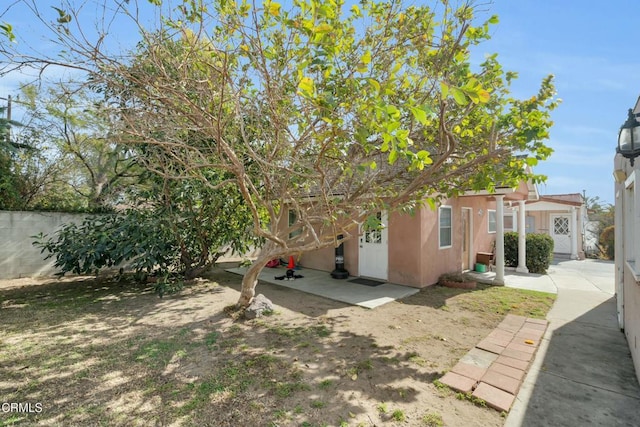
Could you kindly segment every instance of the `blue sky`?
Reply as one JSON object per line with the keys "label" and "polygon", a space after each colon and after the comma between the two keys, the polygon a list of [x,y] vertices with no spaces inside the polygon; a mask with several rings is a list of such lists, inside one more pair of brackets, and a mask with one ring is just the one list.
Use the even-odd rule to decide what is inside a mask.
{"label": "blue sky", "polygon": [[[487,17],[497,13],[501,22],[492,28],[492,39],[477,47],[476,55],[496,52],[505,69],[518,72],[520,77],[513,85],[514,95],[521,98],[528,97],[536,93],[543,78],[549,74],[555,75],[555,82],[558,93],[563,102],[553,114],[554,125],[548,144],[556,151],[550,159],[538,165],[535,170],[548,176],[547,183],[539,186],[540,194],[586,193],[590,197],[599,197],[603,203],[614,203],[612,167],[619,127],[625,121],[627,109],[634,105],[640,92],[640,59],[635,38],[640,36],[637,30],[640,17],[640,0],[610,0],[606,2],[589,0],[477,0],[479,7]],[[18,35],[28,38],[36,33],[23,14],[10,13],[1,17],[0,21],[12,22]],[[13,76],[0,80],[0,98],[13,93],[21,77]],[[44,9],[60,2],[43,0],[37,3]]]}
{"label": "blue sky", "polygon": [[550,159],[538,165],[535,170],[548,176],[547,183],[538,187],[541,194],[585,193],[590,197],[599,197],[602,202],[614,204],[612,169],[619,127],[626,120],[628,108],[633,107],[640,93],[640,60],[636,39],[639,35],[640,0],[610,0],[605,2],[590,0],[494,0],[488,13],[499,15],[500,22],[493,30],[492,39],[478,48],[486,53],[496,52],[505,69],[519,72],[519,78],[514,85],[514,95],[524,98],[535,93],[543,76],[554,74],[557,92],[563,102],[553,113],[554,124],[549,144],[555,151]]}

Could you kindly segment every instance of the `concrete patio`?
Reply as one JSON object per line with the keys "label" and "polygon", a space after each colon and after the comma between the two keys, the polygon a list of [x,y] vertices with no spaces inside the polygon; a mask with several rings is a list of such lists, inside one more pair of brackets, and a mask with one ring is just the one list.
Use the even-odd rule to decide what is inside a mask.
{"label": "concrete patio", "polygon": [[[305,277],[293,280],[276,280],[274,276],[284,276],[286,271],[286,267],[266,268],[259,275],[259,280],[269,283],[293,289],[334,300],[371,309],[375,308],[392,301],[404,298],[419,292],[420,289],[388,283],[375,286],[368,286],[350,282],[353,277],[341,280],[332,278],[328,272],[310,269],[295,270],[297,274]],[[225,270],[233,273],[243,275],[248,268],[239,267]]]}

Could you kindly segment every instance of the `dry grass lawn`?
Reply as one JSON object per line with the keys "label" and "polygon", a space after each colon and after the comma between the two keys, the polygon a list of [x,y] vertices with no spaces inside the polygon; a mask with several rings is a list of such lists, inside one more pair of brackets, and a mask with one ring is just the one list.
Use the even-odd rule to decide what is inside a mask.
{"label": "dry grass lawn", "polygon": [[[504,416],[442,386],[436,381],[509,313],[543,318],[555,300],[553,295],[483,285],[474,291],[432,287],[404,300],[368,310],[265,283],[257,288],[276,304],[276,310],[268,316],[249,321],[235,318],[224,309],[238,300],[240,277],[216,268],[204,279],[190,284],[180,293],[159,299],[150,288],[109,278],[22,279],[0,282],[0,393],[3,409],[0,413],[0,425],[92,426],[501,426]],[[9,410],[9,403],[21,404],[21,412]]]}

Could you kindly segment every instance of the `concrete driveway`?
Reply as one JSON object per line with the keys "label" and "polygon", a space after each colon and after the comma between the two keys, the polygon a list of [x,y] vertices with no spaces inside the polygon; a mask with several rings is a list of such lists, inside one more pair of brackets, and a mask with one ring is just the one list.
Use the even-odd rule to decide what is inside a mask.
{"label": "concrete driveway", "polygon": [[546,285],[549,278],[557,289],[557,300],[547,317],[550,323],[535,359],[507,418],[505,426],[636,426],[640,425],[640,390],[625,337],[618,327],[614,283],[614,262],[559,260],[552,265],[546,277],[541,279]]}

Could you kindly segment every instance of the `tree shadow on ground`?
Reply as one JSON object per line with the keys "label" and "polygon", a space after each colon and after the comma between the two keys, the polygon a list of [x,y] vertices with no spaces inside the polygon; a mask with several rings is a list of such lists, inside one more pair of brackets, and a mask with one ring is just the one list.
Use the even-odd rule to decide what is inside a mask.
{"label": "tree shadow on ground", "polygon": [[[194,425],[265,425],[267,419],[279,424],[322,423],[337,424],[341,421],[369,417],[371,402],[407,403],[416,401],[423,390],[402,384],[408,377],[427,387],[443,373],[411,363],[412,354],[387,345],[380,345],[373,336],[334,330],[334,320],[317,318],[326,308],[317,308],[294,322],[280,320],[277,315],[253,321],[234,321],[221,309],[238,296],[223,286],[195,286],[181,295],[160,299],[147,287],[136,288],[126,283],[85,280],[75,282],[54,281],[42,285],[3,291],[0,321],[3,325],[0,395],[7,401],[42,403],[42,413],[0,413],[3,422],[21,421],[43,425],[101,423],[112,425],[167,424],[183,419]],[[277,300],[278,289],[270,294]]]}

